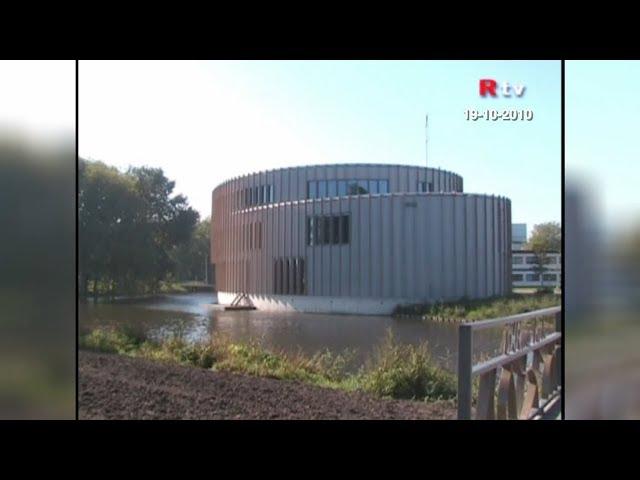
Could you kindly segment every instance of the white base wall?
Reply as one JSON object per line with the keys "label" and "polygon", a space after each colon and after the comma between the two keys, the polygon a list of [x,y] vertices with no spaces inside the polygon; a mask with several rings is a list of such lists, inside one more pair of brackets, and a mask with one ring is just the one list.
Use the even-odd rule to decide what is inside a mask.
{"label": "white base wall", "polygon": [[[257,309],[267,311],[292,311],[318,313],[356,314],[367,315],[389,315],[398,304],[417,303],[419,299],[393,298],[383,299],[373,298],[314,296],[261,295],[248,295]],[[232,292],[217,292],[218,303],[224,305],[230,304],[237,294]]]}

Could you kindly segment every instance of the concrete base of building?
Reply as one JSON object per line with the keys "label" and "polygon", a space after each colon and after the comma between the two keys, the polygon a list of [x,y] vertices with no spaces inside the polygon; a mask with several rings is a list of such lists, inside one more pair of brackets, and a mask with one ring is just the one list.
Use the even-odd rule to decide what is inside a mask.
{"label": "concrete base of building", "polygon": [[[390,315],[397,305],[421,302],[417,299],[395,298],[379,299],[381,298],[373,298],[314,296],[296,296],[255,294],[248,297],[258,310],[271,311],[291,311],[315,313],[349,314],[372,315]],[[227,305],[231,303],[238,293],[232,292],[218,292],[218,302],[223,305]]]}

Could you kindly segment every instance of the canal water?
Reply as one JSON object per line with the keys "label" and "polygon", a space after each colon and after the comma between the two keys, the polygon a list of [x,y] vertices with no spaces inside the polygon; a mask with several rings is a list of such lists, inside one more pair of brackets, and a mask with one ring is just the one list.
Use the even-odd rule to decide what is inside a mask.
{"label": "canal water", "polygon": [[[457,324],[384,316],[336,315],[289,312],[239,311],[222,311],[215,307],[216,298],[214,293],[196,293],[192,294],[168,295],[148,300],[110,304],[102,303],[79,304],[79,325],[81,334],[100,326],[125,326],[157,340],[172,335],[180,335],[190,341],[206,341],[218,335],[224,335],[234,341],[256,341],[268,348],[293,353],[301,351],[309,356],[327,349],[335,353],[353,352],[352,368],[357,368],[368,359],[390,330],[399,342],[416,344],[426,341],[432,356],[440,365],[451,371],[456,369],[457,345]],[[499,331],[484,330],[474,334],[474,350],[479,353],[493,353],[500,347],[501,335]]]}

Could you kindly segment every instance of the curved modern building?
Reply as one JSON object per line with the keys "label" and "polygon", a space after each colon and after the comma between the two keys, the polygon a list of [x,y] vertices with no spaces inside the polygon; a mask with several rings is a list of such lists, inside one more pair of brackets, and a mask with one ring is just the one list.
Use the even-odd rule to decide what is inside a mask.
{"label": "curved modern building", "polygon": [[508,294],[511,290],[511,207],[509,199],[491,195],[463,194],[463,177],[443,170],[412,166],[369,164],[341,164],[279,169],[232,178],[215,188],[212,197],[212,260],[214,264],[219,304],[230,304],[238,295],[245,294],[258,309],[371,314],[387,314],[398,304],[488,297]]}

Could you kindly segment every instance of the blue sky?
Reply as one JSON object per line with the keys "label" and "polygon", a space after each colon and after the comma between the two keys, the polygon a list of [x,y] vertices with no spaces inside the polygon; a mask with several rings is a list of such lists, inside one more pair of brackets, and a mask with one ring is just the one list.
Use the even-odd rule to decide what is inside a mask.
{"label": "blue sky", "polygon": [[617,230],[637,224],[640,214],[640,196],[637,191],[640,169],[638,162],[640,155],[640,141],[638,127],[638,116],[640,112],[640,61],[567,61],[565,66],[566,96],[566,180],[579,179],[586,186],[599,210],[592,220],[599,220],[606,230]]}
{"label": "blue sky", "polygon": [[[79,78],[80,154],[124,168],[129,165],[160,165],[203,216],[210,213],[210,191],[219,183],[232,176],[263,169],[306,164],[362,162],[425,165],[424,116],[429,113],[429,165],[453,171],[464,176],[466,192],[503,195],[512,199],[513,222],[536,223],[561,220],[560,94],[560,61],[355,61],[80,62]],[[533,121],[467,121],[463,114],[466,108],[527,108],[534,111]],[[526,90],[522,98],[500,99],[479,97],[477,84],[480,77],[525,84]]]}

